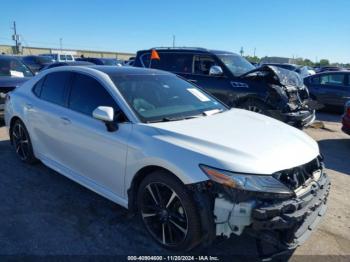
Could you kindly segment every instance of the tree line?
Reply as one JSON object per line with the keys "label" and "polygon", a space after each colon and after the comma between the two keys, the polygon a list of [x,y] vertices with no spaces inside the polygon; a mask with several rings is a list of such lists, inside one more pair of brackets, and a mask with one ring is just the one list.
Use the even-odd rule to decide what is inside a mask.
{"label": "tree line", "polygon": [[[341,67],[350,68],[350,63],[343,64],[341,63],[329,63],[331,62],[327,59],[321,59],[317,62],[314,62],[309,59],[305,58],[295,58],[293,64],[295,64],[303,66],[317,67],[332,66],[337,66]],[[260,58],[256,56],[250,56],[248,55],[244,57],[249,61],[253,63],[260,63],[260,61],[265,57]]]}

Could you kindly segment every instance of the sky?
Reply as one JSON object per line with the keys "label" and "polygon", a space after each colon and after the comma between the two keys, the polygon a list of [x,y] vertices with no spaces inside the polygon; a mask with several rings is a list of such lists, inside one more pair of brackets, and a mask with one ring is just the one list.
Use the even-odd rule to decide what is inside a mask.
{"label": "sky", "polygon": [[350,63],[350,0],[229,0],[178,0],[174,1],[160,0],[130,0],[126,1],[108,0],[0,0],[0,44],[11,44],[12,22],[16,20],[18,33],[22,36],[22,45],[58,48],[61,37],[63,48],[129,52],[161,46],[172,46],[174,34],[176,46],[195,46],[230,51],[238,53],[243,46],[244,55],[253,55],[255,50],[257,56],[307,57],[313,61],[325,58],[333,62]]}

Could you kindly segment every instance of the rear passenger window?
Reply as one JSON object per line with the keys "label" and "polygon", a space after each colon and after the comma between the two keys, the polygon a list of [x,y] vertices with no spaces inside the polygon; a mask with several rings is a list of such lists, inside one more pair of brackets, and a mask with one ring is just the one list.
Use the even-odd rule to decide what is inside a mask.
{"label": "rear passenger window", "polygon": [[69,108],[73,110],[84,114],[92,117],[92,112],[99,106],[108,106],[114,108],[115,112],[119,111],[115,101],[102,85],[98,81],[91,77],[86,75],[80,74],[75,74],[70,94],[69,103]]}
{"label": "rear passenger window", "polygon": [[67,72],[55,72],[47,75],[41,91],[41,96],[40,94],[41,99],[63,106],[65,105],[65,88],[67,84],[70,79],[71,73]]}
{"label": "rear passenger window", "polygon": [[178,73],[192,73],[193,54],[179,53],[175,53],[159,52],[159,54],[160,60],[153,60],[150,62],[150,53],[147,53],[142,56],[142,60],[145,67],[149,67],[149,65],[151,62],[151,68],[164,70],[167,71]]}
{"label": "rear passenger window", "polygon": [[325,75],[321,76],[321,85],[343,85],[344,83],[345,75],[343,74],[328,74],[330,75]]}
{"label": "rear passenger window", "polygon": [[33,93],[38,97],[42,96],[41,95],[42,87],[45,80],[45,77],[44,77],[38,81],[34,86],[32,90],[33,90]]}

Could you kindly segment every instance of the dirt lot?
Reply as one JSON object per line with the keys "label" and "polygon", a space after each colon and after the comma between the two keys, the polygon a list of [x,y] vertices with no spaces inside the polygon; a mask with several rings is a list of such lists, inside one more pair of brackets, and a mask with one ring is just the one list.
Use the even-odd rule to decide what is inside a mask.
{"label": "dirt lot", "polygon": [[[3,202],[0,206],[0,255],[111,255],[148,255],[173,254],[158,247],[148,236],[141,225],[135,218],[131,219],[127,217],[127,211],[119,206],[84,188],[40,164],[33,166],[24,165],[18,161],[10,145],[5,128],[0,124],[0,198]],[[322,152],[326,159],[326,163],[332,182],[332,187],[327,214],[319,227],[302,247],[298,248],[292,256],[292,260],[305,257],[299,255],[322,255],[327,259],[334,255],[345,255],[350,256],[350,171],[350,137],[340,131],[340,115],[319,114],[318,119],[324,122],[324,128],[309,128],[304,131],[318,141]],[[254,240],[248,237],[234,238],[218,242],[206,250],[195,250],[190,254],[205,255],[247,255],[254,256],[256,252]]]}

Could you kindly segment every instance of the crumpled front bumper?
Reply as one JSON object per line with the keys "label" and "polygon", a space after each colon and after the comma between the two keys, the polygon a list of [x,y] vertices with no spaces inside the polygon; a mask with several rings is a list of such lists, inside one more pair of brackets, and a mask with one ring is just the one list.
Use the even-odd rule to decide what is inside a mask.
{"label": "crumpled front bumper", "polygon": [[316,117],[315,110],[302,110],[295,112],[290,112],[282,113],[281,111],[275,110],[271,110],[270,112],[273,117],[282,121],[290,125],[298,127],[305,127],[310,125],[315,121]]}
{"label": "crumpled front bumper", "polygon": [[293,249],[304,243],[319,223],[327,208],[327,200],[330,189],[330,181],[327,175],[323,174],[319,181],[315,182],[311,186],[310,192],[302,196],[292,199],[273,204],[269,204],[263,203],[252,210],[252,222],[250,227],[246,229],[247,233],[255,237],[284,249]]}

